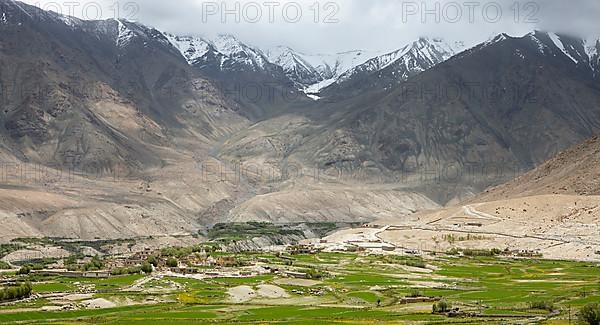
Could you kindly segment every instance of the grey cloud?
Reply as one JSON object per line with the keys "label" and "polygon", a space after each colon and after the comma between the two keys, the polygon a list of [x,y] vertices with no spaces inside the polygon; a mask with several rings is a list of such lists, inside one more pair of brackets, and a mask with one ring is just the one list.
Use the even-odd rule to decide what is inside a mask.
{"label": "grey cloud", "polygon": [[[451,40],[461,40],[471,45],[501,32],[518,36],[537,28],[586,35],[600,35],[598,22],[600,1],[592,0],[563,1],[553,0],[454,1],[450,0],[424,1],[388,0],[303,0],[289,1],[271,0],[257,1],[245,0],[209,1],[193,0],[163,1],[159,0],[123,1],[107,0],[93,1],[101,6],[103,19],[117,15],[116,7],[120,17],[130,18],[163,30],[179,34],[209,36],[221,33],[230,33],[249,43],[262,47],[286,45],[308,52],[325,52],[361,49],[383,50],[396,48],[421,36],[442,37]],[[53,8],[58,4],[64,6],[74,0],[54,1],[29,0],[25,2]],[[86,18],[82,8],[93,2],[80,2],[80,6],[73,13],[77,16]],[[239,23],[234,14],[227,14],[223,20],[222,12],[234,9],[238,14]],[[301,8],[302,14],[299,20],[295,21],[296,8]],[[140,8],[131,18],[132,3]],[[502,14],[497,18],[498,7]],[[257,16],[258,7],[262,16]]]}

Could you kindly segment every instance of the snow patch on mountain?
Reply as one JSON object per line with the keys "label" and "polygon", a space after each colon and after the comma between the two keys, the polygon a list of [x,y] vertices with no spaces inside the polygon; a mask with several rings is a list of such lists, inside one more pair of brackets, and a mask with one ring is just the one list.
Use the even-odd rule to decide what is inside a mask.
{"label": "snow patch on mountain", "polygon": [[497,35],[488,40],[489,41],[484,42],[483,46],[487,46],[495,44],[503,41],[508,39],[509,36],[507,34],[503,33],[498,35]]}
{"label": "snow patch on mountain", "polygon": [[164,35],[168,40],[181,54],[190,65],[205,62],[209,56],[216,59],[220,70],[235,70],[235,67],[245,67],[255,71],[261,70],[267,70],[270,63],[262,51],[246,44],[240,41],[232,35],[219,35],[212,39],[189,36],[178,36],[166,33]]}
{"label": "snow patch on mountain", "polygon": [[409,44],[398,50],[375,57],[362,64],[351,69],[340,76],[336,82],[340,83],[350,79],[360,74],[370,74],[385,70],[395,79],[399,81],[405,80],[412,75],[426,70],[446,60],[464,50],[465,48],[464,42],[447,42],[441,39],[434,39],[422,38]]}
{"label": "snow patch on mountain", "polygon": [[569,58],[575,63],[577,64],[580,62],[570,54],[565,45],[561,39],[557,34],[553,33],[548,33],[548,35],[554,44],[555,45]]}
{"label": "snow patch on mountain", "polygon": [[358,50],[351,51],[338,53],[334,55],[327,56],[319,55],[332,69],[334,76],[339,76],[345,72],[359,65],[363,64],[372,58],[382,54],[381,52]]}
{"label": "snow patch on mountain", "polygon": [[135,35],[134,31],[129,28],[122,20],[118,19],[116,19],[117,25],[117,30],[118,32],[115,43],[118,48],[121,48],[127,46],[135,36]]}
{"label": "snow patch on mountain", "polygon": [[[465,49],[464,42],[446,42],[441,39],[432,39],[422,38],[397,50],[389,52],[356,50],[333,54],[307,54],[298,52],[286,47],[279,47],[266,51],[268,58],[274,63],[281,66],[290,78],[303,85],[303,89],[306,94],[317,95],[324,89],[336,83],[341,83],[357,75],[374,73],[387,69],[392,69],[392,75],[399,80],[404,80],[412,74],[426,70],[437,64],[446,60]],[[309,75],[310,77],[298,78],[299,72],[304,76]],[[307,80],[316,81],[312,83],[302,82]]]}
{"label": "snow patch on mountain", "polygon": [[526,37],[529,37],[537,46],[540,53],[545,54],[546,49],[548,49],[547,45],[535,35],[538,32],[534,32],[527,34]]}
{"label": "snow patch on mountain", "polygon": [[[28,17],[31,18],[33,18],[33,16],[26,10],[16,1],[10,1],[6,4],[16,6],[16,8]],[[37,8],[36,10],[38,10]]]}
{"label": "snow patch on mountain", "polygon": [[163,34],[177,50],[184,56],[186,60],[189,64],[193,64],[209,52],[212,46],[206,41],[200,38],[188,36],[178,36],[168,33]]}
{"label": "snow patch on mountain", "polygon": [[310,85],[304,89],[306,93],[318,93],[323,89],[339,80],[344,74],[358,66],[362,65],[381,54],[381,51],[374,51],[355,50],[333,54],[317,54],[304,57],[315,66],[321,73],[323,77],[323,80],[316,84]]}
{"label": "snow patch on mountain", "polygon": [[584,48],[586,52],[586,53],[590,59],[595,58],[593,57],[598,56],[600,47],[600,39],[595,38],[591,39],[590,40],[589,38],[584,40]]}
{"label": "snow patch on mountain", "polygon": [[312,85],[306,86],[303,90],[306,94],[311,95],[318,97],[318,96],[314,94],[317,94],[323,89],[335,83],[338,80],[335,78],[329,78],[331,79],[326,79]]}
{"label": "snow patch on mountain", "polygon": [[304,58],[308,55],[295,51],[289,47],[279,46],[264,52],[270,62],[281,67],[286,75],[300,87],[306,87],[306,85],[310,85],[318,83],[330,77],[330,73],[321,68],[315,67]]}
{"label": "snow patch on mountain", "polygon": [[63,23],[68,26],[72,28],[80,27],[83,22],[83,21],[77,18],[70,16],[62,15],[58,15],[57,13],[57,18]]}
{"label": "snow patch on mountain", "polygon": [[243,43],[231,35],[218,35],[212,42],[216,50],[223,55],[222,67],[227,63],[237,64],[241,63],[254,68],[265,69],[268,63],[269,63],[264,54],[260,50],[247,45]]}
{"label": "snow patch on mountain", "polygon": [[589,59],[589,63],[590,67],[594,72],[596,74],[600,74],[600,38],[589,38],[585,39],[583,43],[584,49]]}
{"label": "snow patch on mountain", "polygon": [[379,51],[373,51],[355,50],[337,53],[327,54],[313,54],[303,53],[284,46],[279,46],[264,51],[271,62],[282,67],[287,76],[295,82],[308,94],[318,93],[322,89],[334,83],[342,74],[355,67],[362,64],[376,56],[383,53]]}
{"label": "snow patch on mountain", "polygon": [[304,59],[302,54],[288,47],[283,46],[279,46],[268,50],[264,53],[271,62],[280,66],[286,71],[294,71],[300,67],[306,70],[316,71],[312,65]]}

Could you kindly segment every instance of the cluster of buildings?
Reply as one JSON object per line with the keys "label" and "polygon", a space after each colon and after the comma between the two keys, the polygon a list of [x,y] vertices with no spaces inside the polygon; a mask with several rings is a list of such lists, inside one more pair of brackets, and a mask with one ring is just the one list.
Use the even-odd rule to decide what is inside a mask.
{"label": "cluster of buildings", "polygon": [[188,256],[181,257],[176,259],[178,266],[176,267],[167,265],[168,257],[162,257],[159,252],[147,249],[128,256],[120,256],[114,257],[106,262],[106,267],[110,270],[121,268],[136,267],[141,266],[153,257],[157,257],[155,261],[159,264],[155,267],[160,270],[170,270],[174,271],[178,269],[187,270],[186,273],[192,273],[192,269],[216,267],[233,267],[239,265],[239,261],[233,256],[215,256],[217,257],[199,253],[195,253]]}

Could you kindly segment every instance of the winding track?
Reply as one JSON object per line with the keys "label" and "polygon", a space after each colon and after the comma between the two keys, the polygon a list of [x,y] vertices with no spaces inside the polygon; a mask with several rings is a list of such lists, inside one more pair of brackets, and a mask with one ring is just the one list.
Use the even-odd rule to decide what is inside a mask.
{"label": "winding track", "polygon": [[[507,233],[488,231],[466,230],[459,229],[434,225],[430,222],[423,226],[397,225],[386,225],[373,234],[376,237],[383,243],[389,244],[398,248],[402,248],[401,246],[384,240],[380,235],[382,233],[388,230],[412,230],[437,231],[448,231],[460,233],[486,235],[508,237],[518,239],[536,239],[553,243],[551,247],[574,243],[585,245],[595,245],[600,246],[600,241],[584,240],[577,238],[568,239],[555,237],[536,235],[516,235]],[[500,223],[503,219],[477,210],[471,206],[467,205],[462,207],[465,214],[471,217],[487,220],[493,220]],[[437,222],[444,219],[440,218],[434,222]]]}

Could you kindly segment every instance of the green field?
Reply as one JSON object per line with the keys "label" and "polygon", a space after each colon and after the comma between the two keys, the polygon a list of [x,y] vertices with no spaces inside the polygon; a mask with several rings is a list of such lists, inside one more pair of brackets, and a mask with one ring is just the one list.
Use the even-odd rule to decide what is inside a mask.
{"label": "green field", "polygon": [[[594,263],[479,257],[438,257],[422,260],[417,257],[379,256],[322,253],[314,255],[294,255],[293,266],[302,269],[314,269],[325,276],[309,283],[273,275],[266,275],[250,278],[216,278],[199,280],[186,278],[164,277],[154,278],[143,286],[143,290],[134,291],[129,289],[142,275],[119,277],[101,280],[48,278],[35,278],[33,284],[34,292],[41,293],[71,291],[81,284],[94,285],[97,291],[92,298],[102,298],[116,303],[112,308],[66,311],[32,311],[53,302],[46,298],[0,308],[0,323],[89,324],[181,324],[222,323],[252,324],[261,323],[294,324],[378,324],[382,323],[403,324],[445,324],[449,323],[466,324],[495,323],[527,319],[549,324],[568,324],[569,309],[574,320],[579,309],[587,303],[600,301],[600,266]],[[276,298],[258,295],[237,303],[232,301],[228,290],[243,285],[259,292],[262,285],[276,286],[285,292],[285,296]],[[444,315],[431,314],[433,302],[402,301],[407,297],[437,297],[471,315],[451,318]],[[289,265],[289,261],[269,254],[248,255],[243,258],[267,261],[273,266]],[[26,312],[19,312],[17,308],[27,308]]]}

